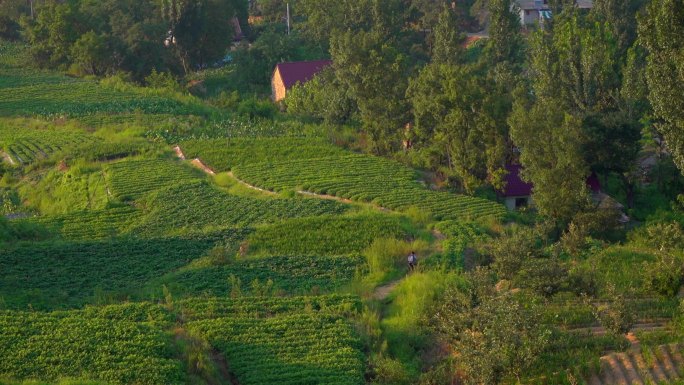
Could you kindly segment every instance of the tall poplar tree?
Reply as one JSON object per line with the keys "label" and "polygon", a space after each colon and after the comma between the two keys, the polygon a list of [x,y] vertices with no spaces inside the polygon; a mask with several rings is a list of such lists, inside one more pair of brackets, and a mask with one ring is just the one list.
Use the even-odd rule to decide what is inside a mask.
{"label": "tall poplar tree", "polygon": [[640,40],[649,52],[647,63],[647,78],[649,89],[649,99],[652,105],[656,116],[659,120],[656,124],[657,128],[664,137],[668,148],[680,170],[684,173],[684,0],[658,0],[651,2],[647,9],[647,14],[640,18],[639,33]]}

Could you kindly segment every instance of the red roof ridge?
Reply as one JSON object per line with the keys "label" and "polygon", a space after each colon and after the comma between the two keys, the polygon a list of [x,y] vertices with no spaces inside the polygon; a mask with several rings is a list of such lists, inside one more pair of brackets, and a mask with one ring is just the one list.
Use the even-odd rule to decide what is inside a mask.
{"label": "red roof ridge", "polygon": [[304,83],[310,80],[318,73],[326,67],[332,64],[332,60],[324,59],[320,60],[305,61],[289,62],[284,62],[276,64],[276,68],[280,73],[284,86],[288,89],[299,83]]}

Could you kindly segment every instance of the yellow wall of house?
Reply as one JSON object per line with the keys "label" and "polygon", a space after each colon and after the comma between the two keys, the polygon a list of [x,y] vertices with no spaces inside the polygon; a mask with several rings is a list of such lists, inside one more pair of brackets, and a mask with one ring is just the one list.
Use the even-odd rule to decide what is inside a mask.
{"label": "yellow wall of house", "polygon": [[284,99],[286,95],[286,89],[284,84],[280,73],[277,67],[273,75],[271,84],[272,86],[272,97],[275,102],[278,102]]}

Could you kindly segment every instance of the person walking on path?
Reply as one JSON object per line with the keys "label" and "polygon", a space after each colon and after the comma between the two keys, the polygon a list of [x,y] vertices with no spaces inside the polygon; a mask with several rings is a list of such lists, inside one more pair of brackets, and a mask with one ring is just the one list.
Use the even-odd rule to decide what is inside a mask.
{"label": "person walking on path", "polygon": [[408,259],[409,272],[414,272],[417,265],[417,257],[415,252],[413,251],[409,254]]}

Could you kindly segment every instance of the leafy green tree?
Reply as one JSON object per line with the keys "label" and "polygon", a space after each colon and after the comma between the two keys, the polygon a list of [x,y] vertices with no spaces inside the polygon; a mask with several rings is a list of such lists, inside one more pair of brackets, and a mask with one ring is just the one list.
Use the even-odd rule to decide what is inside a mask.
{"label": "leafy green tree", "polygon": [[511,119],[511,134],[514,141],[521,149],[520,159],[525,168],[523,178],[534,183],[533,195],[536,206],[541,214],[553,219],[563,228],[576,213],[586,208],[589,202],[586,181],[589,170],[582,153],[582,128],[579,120],[563,112],[559,106],[549,101],[538,101],[528,104],[517,101]]}
{"label": "leafy green tree", "polygon": [[454,64],[462,62],[463,50],[462,45],[465,39],[463,33],[459,32],[459,27],[457,21],[457,17],[453,9],[445,6],[439,16],[433,33],[434,39],[431,60],[432,63],[441,64]]}
{"label": "leafy green tree", "polygon": [[649,51],[647,69],[647,79],[650,91],[649,98],[655,113],[655,117],[659,120],[656,126],[667,142],[667,146],[680,170],[684,173],[684,94],[682,90],[684,86],[684,0],[663,0],[661,1],[652,1],[647,8],[647,13],[639,19],[639,38],[645,48]]}
{"label": "leafy green tree", "polygon": [[24,0],[4,0],[0,2],[0,38],[14,40],[20,38],[20,19],[22,15],[26,15],[30,13],[30,5]]}
{"label": "leafy green tree", "polygon": [[457,178],[466,191],[472,192],[486,181],[488,177],[500,171],[504,162],[501,149],[505,145],[506,139],[500,132],[489,108],[492,104],[485,77],[477,72],[475,66],[465,65],[461,66],[430,64],[412,81],[408,93],[412,103],[416,126],[417,143],[432,147],[444,154],[444,161],[430,166],[437,168],[444,164],[442,171]]}
{"label": "leafy green tree", "polygon": [[636,317],[635,310],[628,300],[628,296],[622,292],[618,292],[616,288],[613,284],[609,284],[606,289],[605,297],[610,298],[610,302],[603,302],[591,303],[594,315],[599,321],[602,326],[610,333],[616,336],[624,335],[628,333],[636,321]]}
{"label": "leafy green tree", "polygon": [[238,14],[237,0],[163,0],[162,14],[169,25],[170,35],[168,40],[175,51],[186,73],[198,68],[204,67],[224,57],[232,41],[234,30],[232,25],[229,21]]}
{"label": "leafy green tree", "polygon": [[488,5],[488,9],[490,17],[488,50],[488,54],[492,63],[499,63],[503,62],[518,63],[522,61],[524,57],[523,39],[521,33],[520,17],[517,11],[520,7],[512,0],[489,0]]}
{"label": "leafy green tree", "polygon": [[91,31],[84,34],[75,42],[71,48],[71,56],[73,64],[77,65],[83,73],[94,75],[102,75],[108,72],[110,61],[109,63],[110,56],[109,55],[111,48],[109,47],[107,38]]}
{"label": "leafy green tree", "polygon": [[441,306],[436,311],[433,321],[436,332],[450,345],[457,358],[455,370],[461,375],[463,383],[475,385],[486,384],[498,384],[508,376],[520,377],[524,372],[535,364],[539,355],[548,344],[550,331],[540,324],[541,310],[533,298],[504,292],[482,297],[476,297],[474,288],[470,293],[456,290],[449,291],[441,302]]}
{"label": "leafy green tree", "polygon": [[359,108],[359,113],[364,129],[368,134],[375,153],[385,153],[399,146],[399,131],[409,122],[408,104],[405,96],[409,69],[406,56],[386,40],[385,35],[377,31],[363,32],[346,31],[333,38],[331,46],[331,52],[339,81],[348,87]]}
{"label": "leafy green tree", "polygon": [[637,12],[644,5],[644,0],[595,0],[592,9],[592,14],[595,20],[608,24],[612,30],[612,34],[617,41],[618,49],[623,57],[627,50],[633,46],[637,37]]}
{"label": "leafy green tree", "polygon": [[341,124],[349,121],[357,107],[348,91],[336,76],[333,69],[328,68],[324,70],[309,81],[301,85],[297,85],[290,90],[285,101],[288,112],[298,115],[302,115],[309,116],[324,120],[326,123]]}

